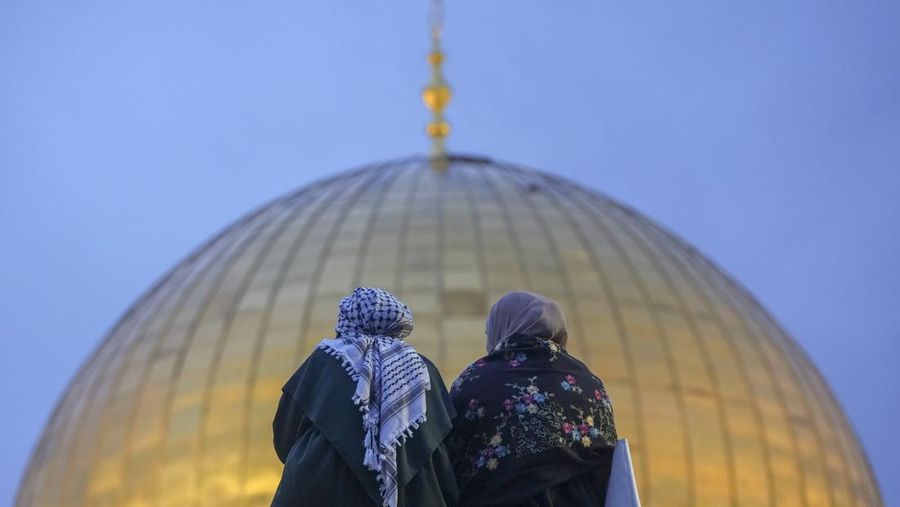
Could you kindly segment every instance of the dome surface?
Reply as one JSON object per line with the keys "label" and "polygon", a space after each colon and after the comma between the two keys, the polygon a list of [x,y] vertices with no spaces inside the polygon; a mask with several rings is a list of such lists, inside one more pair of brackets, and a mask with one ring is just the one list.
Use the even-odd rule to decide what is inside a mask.
{"label": "dome surface", "polygon": [[469,362],[484,354],[484,320],[491,303],[509,290],[528,288],[558,300],[570,318],[570,350],[605,381],[613,401],[619,434],[630,441],[644,505],[881,505],[879,493],[861,446],[823,378],[801,350],[749,293],[690,246],[642,215],[606,197],[547,174],[477,158],[453,157],[446,172],[431,171],[425,158],[414,158],[369,166],[318,182],[260,208],[216,236],[178,265],[131,307],[75,376],[50,419],[20,486],[17,506],[268,506],[282,470],[271,444],[271,423],[283,383],[322,338],[332,336],[338,301],[358,285],[381,286],[395,293],[413,308],[416,327],[409,341],[438,365],[448,385]]}

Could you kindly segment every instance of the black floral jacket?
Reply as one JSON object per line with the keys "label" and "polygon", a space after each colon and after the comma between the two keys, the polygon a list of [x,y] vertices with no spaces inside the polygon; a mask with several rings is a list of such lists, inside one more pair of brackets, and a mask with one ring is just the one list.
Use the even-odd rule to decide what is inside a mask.
{"label": "black floral jacket", "polygon": [[464,502],[489,505],[478,501],[474,496],[502,494],[507,503],[526,500],[553,486],[585,472],[608,465],[617,439],[611,404],[603,384],[587,367],[553,342],[526,336],[515,336],[502,342],[495,351],[467,367],[453,383],[450,392],[457,414],[448,443]]}

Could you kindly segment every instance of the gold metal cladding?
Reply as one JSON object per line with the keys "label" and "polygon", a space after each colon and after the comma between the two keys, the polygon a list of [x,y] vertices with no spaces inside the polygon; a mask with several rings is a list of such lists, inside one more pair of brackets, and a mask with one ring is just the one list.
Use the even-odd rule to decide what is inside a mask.
{"label": "gold metal cladding", "polygon": [[426,131],[428,136],[434,138],[445,138],[449,135],[450,131],[450,125],[445,122],[431,122],[426,125]]}
{"label": "gold metal cladding", "polygon": [[423,101],[429,110],[437,114],[443,113],[444,110],[451,100],[451,91],[446,84],[440,83],[436,84],[432,83],[423,90],[422,95]]}
{"label": "gold metal cladding", "polygon": [[275,201],[240,220],[177,265],[129,309],[71,381],[44,430],[20,487],[16,506],[175,507],[268,506],[283,469],[272,448],[271,423],[284,382],[321,339],[332,336],[338,301],[359,285],[385,287],[411,306],[416,326],[408,341],[437,364],[448,386],[467,364],[484,354],[484,321],[491,304],[510,289],[534,290],[560,302],[570,324],[569,351],[605,381],[612,398],[619,434],[630,439],[642,501],[648,506],[736,505],[821,506],[882,505],[873,475],[850,425],[815,366],[765,309],[745,289],[690,246],[639,213],[604,196],[546,174],[472,157],[449,158],[446,173],[431,171],[428,157],[378,164],[319,182]]}
{"label": "gold metal cladding", "polygon": [[426,125],[426,133],[431,140],[430,158],[432,159],[432,168],[442,170],[448,168],[446,145],[446,139],[450,132],[450,126],[443,114],[452,97],[452,92],[443,75],[443,65],[445,58],[441,46],[441,41],[443,18],[443,4],[438,0],[434,0],[431,6],[431,32],[432,48],[426,59],[431,67],[431,79],[422,92],[422,100],[432,115],[432,121]]}

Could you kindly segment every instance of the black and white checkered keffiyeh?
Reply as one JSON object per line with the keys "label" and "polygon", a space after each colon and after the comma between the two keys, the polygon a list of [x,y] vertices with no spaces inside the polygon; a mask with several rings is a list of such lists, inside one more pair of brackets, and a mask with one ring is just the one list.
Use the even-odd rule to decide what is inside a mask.
{"label": "black and white checkered keffiyeh", "polygon": [[384,506],[396,507],[398,495],[396,449],[426,418],[426,391],[430,389],[430,379],[426,364],[411,346],[401,341],[412,332],[413,322],[411,309],[384,289],[360,287],[340,302],[336,329],[337,338],[323,340],[319,346],[340,361],[357,385],[352,400],[363,414],[365,456],[364,463],[368,469],[376,471]]}

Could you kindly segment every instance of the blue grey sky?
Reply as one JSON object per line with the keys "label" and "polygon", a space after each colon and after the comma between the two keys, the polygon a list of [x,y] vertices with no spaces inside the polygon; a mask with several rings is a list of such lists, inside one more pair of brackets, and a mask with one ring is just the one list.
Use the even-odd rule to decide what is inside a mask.
{"label": "blue grey sky", "polygon": [[[446,14],[447,75],[456,92],[448,114],[455,128],[449,144],[454,149],[533,166],[573,179],[636,207],[697,246],[755,293],[802,345],[829,380],[865,445],[888,505],[900,505],[900,396],[895,362],[900,352],[900,93],[900,3],[894,1],[836,1],[532,2],[452,0]],[[361,2],[83,1],[8,0],[0,4],[0,231],[0,397],[6,416],[0,417],[0,503],[10,503],[31,449],[67,381],[116,319],[155,279],[213,233],[270,198],[345,168],[427,150],[419,92],[427,77],[426,1]]]}

